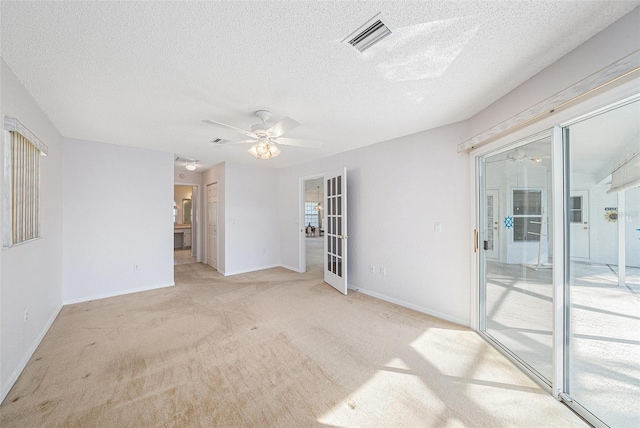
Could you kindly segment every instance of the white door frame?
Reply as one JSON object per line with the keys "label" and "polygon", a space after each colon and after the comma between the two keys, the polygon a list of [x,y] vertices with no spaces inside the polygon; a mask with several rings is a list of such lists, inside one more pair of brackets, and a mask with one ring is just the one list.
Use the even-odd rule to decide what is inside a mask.
{"label": "white door frame", "polygon": [[324,182],[325,173],[323,173],[300,177],[298,189],[299,193],[299,200],[298,204],[299,210],[299,220],[298,224],[299,236],[299,259],[297,272],[302,273],[306,272],[306,241],[305,226],[306,228],[305,219],[305,201],[306,197],[305,192],[305,182],[311,180],[321,178]]}
{"label": "white door frame", "polygon": [[[192,221],[191,242],[191,255],[196,257],[196,261],[200,263],[199,253],[200,243],[201,239],[199,239],[200,229],[199,215],[200,211],[200,185],[192,185],[192,210],[191,217]],[[195,239],[195,245],[193,244]]]}

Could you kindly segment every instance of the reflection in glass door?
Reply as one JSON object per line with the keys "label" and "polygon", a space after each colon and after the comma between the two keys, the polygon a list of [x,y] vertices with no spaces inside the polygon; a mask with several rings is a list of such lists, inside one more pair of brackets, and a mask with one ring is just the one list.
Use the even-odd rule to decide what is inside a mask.
{"label": "reflection in glass door", "polygon": [[547,134],[519,147],[484,158],[483,193],[480,199],[483,203],[480,228],[481,268],[481,331],[546,383],[551,385],[553,361],[553,288],[551,255],[551,154],[552,150],[551,135]]}
{"label": "reflection in glass door", "polygon": [[640,143],[640,102],[636,101],[576,123],[565,129],[565,150],[569,160],[565,176],[569,184],[567,221],[570,236],[566,260],[568,266],[565,338],[565,363],[566,367],[564,391],[572,399],[569,404],[594,424],[615,427],[640,427],[640,421],[640,223]]}

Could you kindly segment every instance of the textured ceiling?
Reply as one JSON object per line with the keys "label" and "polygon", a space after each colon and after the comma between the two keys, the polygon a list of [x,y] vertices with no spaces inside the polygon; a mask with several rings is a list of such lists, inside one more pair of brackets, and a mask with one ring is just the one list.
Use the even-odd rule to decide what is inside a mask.
{"label": "textured ceiling", "polygon": [[[544,1],[288,2],[1,2],[2,56],[64,136],[81,139],[169,151],[209,166],[227,160],[283,167],[469,118],[633,9],[640,1],[562,1]],[[303,124],[285,136],[325,141],[322,150],[283,146],[280,157],[260,162],[246,153],[249,145],[215,147],[209,142],[214,138],[237,139],[232,132],[200,122],[208,118],[244,129],[259,121],[252,115],[256,109],[271,109],[275,120],[287,115]],[[361,56],[340,41],[380,11],[394,33]]]}

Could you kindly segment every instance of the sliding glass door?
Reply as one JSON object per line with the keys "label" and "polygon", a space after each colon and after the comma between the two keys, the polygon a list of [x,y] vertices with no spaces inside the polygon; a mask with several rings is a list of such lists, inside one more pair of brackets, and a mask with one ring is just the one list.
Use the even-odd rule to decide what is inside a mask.
{"label": "sliding glass door", "polygon": [[640,95],[527,139],[478,157],[479,305],[479,331],[557,397],[595,426],[640,427],[640,222]]}
{"label": "sliding glass door", "polygon": [[566,176],[569,196],[568,226],[570,236],[566,261],[568,265],[565,342],[565,393],[571,398],[570,404],[588,415],[593,423],[617,427],[640,427],[640,188],[632,188],[640,184],[633,180],[640,178],[640,102],[636,101],[568,126],[565,130],[565,152],[568,156]]}
{"label": "sliding glass door", "polygon": [[552,229],[550,213],[551,177],[551,134],[547,133],[524,144],[484,158],[482,222],[480,237],[482,272],[481,288],[482,302],[482,330],[485,335],[549,385],[552,378],[552,359],[553,291],[551,255],[551,233]]}

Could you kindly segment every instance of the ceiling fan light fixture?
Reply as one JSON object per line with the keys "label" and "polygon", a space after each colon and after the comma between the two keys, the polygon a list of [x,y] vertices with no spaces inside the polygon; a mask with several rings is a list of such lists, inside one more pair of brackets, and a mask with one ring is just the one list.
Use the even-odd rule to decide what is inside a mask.
{"label": "ceiling fan light fixture", "polygon": [[260,141],[254,145],[247,151],[252,155],[258,159],[269,159],[278,156],[281,152],[277,146],[271,142]]}

